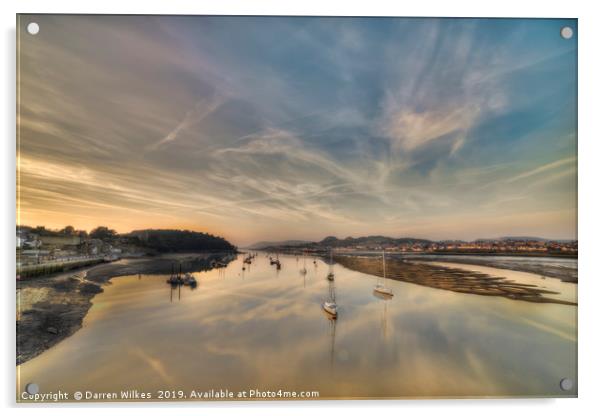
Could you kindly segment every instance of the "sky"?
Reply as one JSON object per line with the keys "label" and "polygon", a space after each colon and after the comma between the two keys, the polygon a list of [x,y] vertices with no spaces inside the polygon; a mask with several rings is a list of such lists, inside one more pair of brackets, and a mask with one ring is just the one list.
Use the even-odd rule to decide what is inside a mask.
{"label": "sky", "polygon": [[[370,235],[407,236],[435,239],[470,239],[523,235],[570,240],[577,237],[576,35],[568,40],[560,36],[561,27],[570,26],[577,32],[577,20],[381,18],[21,15],[18,30],[18,223],[87,229],[103,224],[122,232],[145,228],[175,228],[211,232],[242,246],[260,240],[305,239]],[[24,29],[31,20],[39,23],[40,32],[33,37]]]}

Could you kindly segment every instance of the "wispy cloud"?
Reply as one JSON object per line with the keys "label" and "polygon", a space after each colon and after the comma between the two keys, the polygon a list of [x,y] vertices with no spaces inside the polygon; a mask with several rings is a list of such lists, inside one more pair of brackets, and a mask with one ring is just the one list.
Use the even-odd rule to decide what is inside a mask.
{"label": "wispy cloud", "polygon": [[181,131],[190,127],[197,123],[202,122],[207,117],[217,110],[226,101],[224,97],[209,97],[209,98],[198,101],[193,108],[187,112],[182,120],[177,124],[175,128],[168,133],[165,137],[156,143],[150,146],[150,149],[155,150],[159,149],[161,146],[166,144],[175,140],[180,132]]}
{"label": "wispy cloud", "polygon": [[575,207],[570,179],[576,177],[574,115],[567,106],[573,98],[575,45],[542,35],[550,31],[557,34],[558,21],[383,19],[266,18],[145,16],[38,16],[45,36],[23,36],[20,51],[20,174],[21,218],[25,223],[88,228],[104,223],[123,230],[146,227],[183,227],[217,232],[238,243],[267,238],[320,238],[327,234],[343,235],[416,233],[426,237],[475,238],[483,233],[510,234],[509,230],[564,237],[574,232]]}
{"label": "wispy cloud", "polygon": [[464,142],[468,131],[477,119],[479,111],[478,107],[469,105],[464,107],[443,108],[421,112],[417,112],[413,110],[399,109],[395,114],[391,114],[384,130],[387,136],[393,140],[394,146],[408,152],[428,144],[432,141],[447,138],[451,138],[453,142],[452,152],[456,152]]}
{"label": "wispy cloud", "polygon": [[571,164],[576,165],[576,156],[565,158],[548,163],[522,173],[518,175],[512,177],[506,180],[506,182],[511,183],[532,177],[533,176],[548,172],[548,171],[557,169]]}

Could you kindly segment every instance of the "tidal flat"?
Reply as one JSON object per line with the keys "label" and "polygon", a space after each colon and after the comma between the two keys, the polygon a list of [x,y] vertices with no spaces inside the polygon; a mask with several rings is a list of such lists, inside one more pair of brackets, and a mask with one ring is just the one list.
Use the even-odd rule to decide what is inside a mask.
{"label": "tidal flat", "polygon": [[409,254],[402,257],[409,260],[417,260],[421,262],[448,262],[452,263],[483,266],[530,273],[546,277],[558,279],[564,282],[573,283],[578,283],[577,256],[552,256],[530,255],[491,255],[483,254],[479,255],[471,254],[421,254],[415,255]]}
{"label": "tidal flat", "polygon": [[[419,260],[410,260],[398,258],[389,258],[386,262],[387,272],[386,277],[392,279],[434,288],[463,293],[487,296],[499,296],[515,300],[543,303],[556,303],[568,305],[577,305],[574,301],[562,299],[557,297],[559,293],[531,283],[518,282],[504,277],[496,276],[466,267],[460,267],[467,263],[462,263],[457,267],[450,263],[426,263]],[[336,256],[335,260],[346,268],[375,276],[383,276],[383,266],[382,259],[377,256]]]}

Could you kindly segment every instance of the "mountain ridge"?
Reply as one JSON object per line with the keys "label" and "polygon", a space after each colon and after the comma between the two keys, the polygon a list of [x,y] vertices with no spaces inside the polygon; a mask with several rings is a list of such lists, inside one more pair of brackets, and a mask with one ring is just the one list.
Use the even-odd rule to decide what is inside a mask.
{"label": "mountain ridge", "polygon": [[518,241],[557,242],[576,241],[568,239],[551,239],[539,237],[525,236],[506,236],[494,238],[480,238],[472,240],[449,239],[435,240],[413,237],[391,237],[380,235],[371,235],[367,236],[353,237],[350,236],[342,238],[334,236],[328,236],[318,241],[291,240],[277,241],[260,241],[245,248],[258,249],[287,246],[292,247],[308,246],[306,247],[344,247],[350,245],[357,245],[404,244],[456,243],[477,242],[491,241],[489,242],[502,241]]}

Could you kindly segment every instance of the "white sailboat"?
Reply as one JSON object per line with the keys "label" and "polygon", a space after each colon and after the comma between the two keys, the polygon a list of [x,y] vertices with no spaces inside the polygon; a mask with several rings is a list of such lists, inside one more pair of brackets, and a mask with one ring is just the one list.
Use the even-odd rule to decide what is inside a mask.
{"label": "white sailboat", "polygon": [[324,311],[328,314],[330,319],[336,319],[338,316],[338,306],[336,302],[336,295],[333,281],[329,281],[329,300],[323,302],[322,307]]}
{"label": "white sailboat", "polygon": [[374,288],[374,292],[385,296],[392,297],[393,295],[392,289],[388,287],[385,285],[386,277],[386,267],[385,252],[383,249],[383,283],[379,283],[379,279],[377,276],[377,283],[375,287]]}
{"label": "white sailboat", "polygon": [[329,301],[325,301],[322,306],[325,311],[333,317],[336,318],[338,315],[338,308],[336,302]]}

